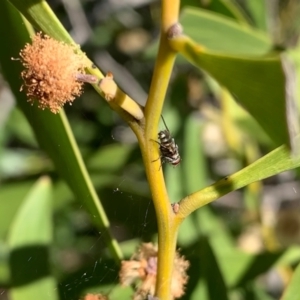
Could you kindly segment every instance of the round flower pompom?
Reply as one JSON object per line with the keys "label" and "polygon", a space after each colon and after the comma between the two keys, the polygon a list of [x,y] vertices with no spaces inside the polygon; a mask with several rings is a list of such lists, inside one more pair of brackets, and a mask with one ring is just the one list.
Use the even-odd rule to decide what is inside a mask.
{"label": "round flower pompom", "polygon": [[[121,285],[125,286],[136,285],[136,290],[132,300],[141,300],[146,298],[151,299],[157,299],[154,295],[155,291],[157,268],[157,258],[158,250],[156,246],[151,243],[143,243],[138,249],[136,253],[135,252],[129,261],[122,261],[121,269],[119,273],[120,281]],[[185,285],[187,284],[188,278],[186,271],[189,266],[189,262],[182,256],[181,257],[177,251],[176,253],[173,267],[173,271],[171,283],[171,291],[172,299],[176,299],[182,297],[185,291]]]}
{"label": "round flower pompom", "polygon": [[26,44],[24,48],[20,52],[21,61],[25,69],[21,74],[24,81],[22,88],[24,88],[28,97],[28,101],[32,104],[36,101],[38,102],[38,107],[42,109],[50,109],[51,112],[58,113],[62,106],[68,102],[70,103],[82,93],[83,82],[79,80],[80,74],[84,73],[84,69],[87,65],[87,59],[85,55],[76,53],[77,48],[71,45],[66,44],[53,39],[48,36],[38,32],[32,39],[32,44]]}
{"label": "round flower pompom", "polygon": [[82,298],[80,299],[85,300],[108,300],[110,299],[106,296],[101,294],[88,294],[86,295]]}

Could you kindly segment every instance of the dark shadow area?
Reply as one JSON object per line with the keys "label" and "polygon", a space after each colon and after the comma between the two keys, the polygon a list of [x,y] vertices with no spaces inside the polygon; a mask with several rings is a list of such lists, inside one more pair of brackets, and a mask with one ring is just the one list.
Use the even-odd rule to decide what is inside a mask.
{"label": "dark shadow area", "polygon": [[270,270],[270,269],[276,262],[285,252],[286,251],[278,251],[280,252],[271,253],[269,252],[263,253],[256,255],[251,263],[249,263],[249,268],[245,270],[244,275],[240,277],[240,279],[233,288],[242,287],[244,287],[252,281],[258,276]]}
{"label": "dark shadow area", "polygon": [[106,260],[104,261],[100,261],[85,267],[74,273],[61,282],[59,284],[59,289],[60,299],[74,300],[78,300],[83,290],[93,286],[101,285],[118,284],[118,275],[119,267],[115,264],[113,260]]}
{"label": "dark shadow area", "polygon": [[16,249],[12,251],[10,257],[9,262],[11,273],[11,286],[15,287],[25,285],[46,276],[50,275],[49,260],[49,248],[45,245],[34,245],[32,246],[24,247]]}
{"label": "dark shadow area", "polygon": [[189,258],[190,264],[188,271],[189,276],[190,276],[188,284],[186,288],[187,294],[181,299],[190,299],[193,292],[199,284],[200,280],[203,280],[203,288],[207,291],[205,292],[209,295],[209,299],[215,299],[224,300],[228,299],[227,296],[227,288],[225,283],[219,266],[217,260],[209,243],[209,241],[206,237],[202,237],[198,242],[192,245],[185,252],[181,253],[185,255]]}

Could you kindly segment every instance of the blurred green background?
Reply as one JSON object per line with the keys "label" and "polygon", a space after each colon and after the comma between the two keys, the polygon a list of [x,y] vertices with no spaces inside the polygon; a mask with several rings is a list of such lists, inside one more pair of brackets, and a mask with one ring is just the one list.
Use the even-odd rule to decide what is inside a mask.
{"label": "blurred green background", "polygon": [[[113,299],[130,299],[131,288],[120,288],[118,284],[118,267],[109,255],[101,231],[96,229],[89,215],[56,171],[47,154],[40,149],[29,124],[17,106],[5,78],[0,77],[0,299],[28,299],[14,291],[9,295],[10,288],[25,285],[9,279],[14,272],[28,274],[30,266],[12,265],[12,251],[20,235],[28,233],[18,222],[27,207],[32,215],[32,226],[44,228],[46,239],[51,240],[52,245],[48,254],[40,252],[40,262],[50,261],[52,291],[62,299],[77,299],[86,292],[105,292]],[[300,257],[299,171],[295,170],[283,173],[223,197],[208,207],[204,207],[185,220],[179,234],[178,246],[192,265],[188,271],[190,278],[184,299],[279,299]],[[163,112],[167,124],[179,147],[183,162],[178,167],[164,166],[165,177],[172,202],[176,202],[188,194],[246,166],[274,148],[272,142],[259,126],[214,80],[179,57],[175,66]],[[129,128],[90,87],[86,86],[84,94],[70,106],[65,106],[65,111],[94,185],[111,223],[111,228],[125,256],[129,257],[140,242],[156,241],[156,223],[154,211],[136,138]],[[117,83],[124,91],[141,104],[145,104],[152,74],[159,31],[160,4],[156,1],[104,1],[54,0],[48,2],[65,27],[87,55],[105,73],[111,70]],[[182,0],[182,9],[199,9],[228,18],[265,36],[271,41],[269,48],[290,49],[288,53],[298,61],[297,53],[292,51],[298,47],[300,2],[295,0],[285,1],[242,0],[238,1],[204,0],[200,1]],[[46,218],[44,227],[34,218],[42,212]],[[28,277],[32,279],[43,278],[42,272]],[[52,186],[45,177],[38,181],[45,174],[52,180]],[[220,44],[226,44],[226,35]]]}

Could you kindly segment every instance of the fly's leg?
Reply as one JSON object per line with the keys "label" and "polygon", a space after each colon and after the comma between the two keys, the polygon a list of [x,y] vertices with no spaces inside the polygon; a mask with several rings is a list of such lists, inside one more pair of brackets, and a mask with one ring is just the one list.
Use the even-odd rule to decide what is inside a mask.
{"label": "fly's leg", "polygon": [[[161,160],[161,164],[158,170],[160,170],[162,167],[163,162],[164,164],[164,160],[161,159],[164,157],[160,156],[159,155],[158,159],[153,160],[152,163],[158,161],[160,159]],[[158,142],[158,141],[151,139],[151,141],[155,142],[161,147],[162,146],[161,143]]]}

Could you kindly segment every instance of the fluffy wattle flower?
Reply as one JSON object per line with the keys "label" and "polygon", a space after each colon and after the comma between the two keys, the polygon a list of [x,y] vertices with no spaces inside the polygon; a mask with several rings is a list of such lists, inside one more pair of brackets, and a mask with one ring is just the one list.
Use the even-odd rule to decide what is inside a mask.
{"label": "fluffy wattle flower", "polygon": [[37,33],[32,40],[32,44],[26,44],[24,48],[20,52],[21,61],[25,69],[21,74],[24,81],[22,89],[25,89],[29,102],[33,104],[36,100],[40,109],[50,109],[50,112],[57,113],[65,103],[71,102],[82,93],[82,88],[83,82],[77,78],[84,73],[84,69],[87,64],[87,58],[82,54],[77,54],[78,48],[53,39],[48,36]]}
{"label": "fluffy wattle flower", "polygon": [[[158,298],[153,298],[155,291],[157,267],[157,247],[150,243],[143,243],[129,261],[123,261],[119,275],[120,279],[120,283],[124,286],[128,286],[134,284],[137,286],[133,299],[136,300],[141,300],[146,298],[151,299],[156,299]],[[173,299],[180,298],[184,293],[184,289],[188,279],[186,271],[190,263],[177,253],[176,254],[173,269],[173,273],[171,285],[171,292]]]}

